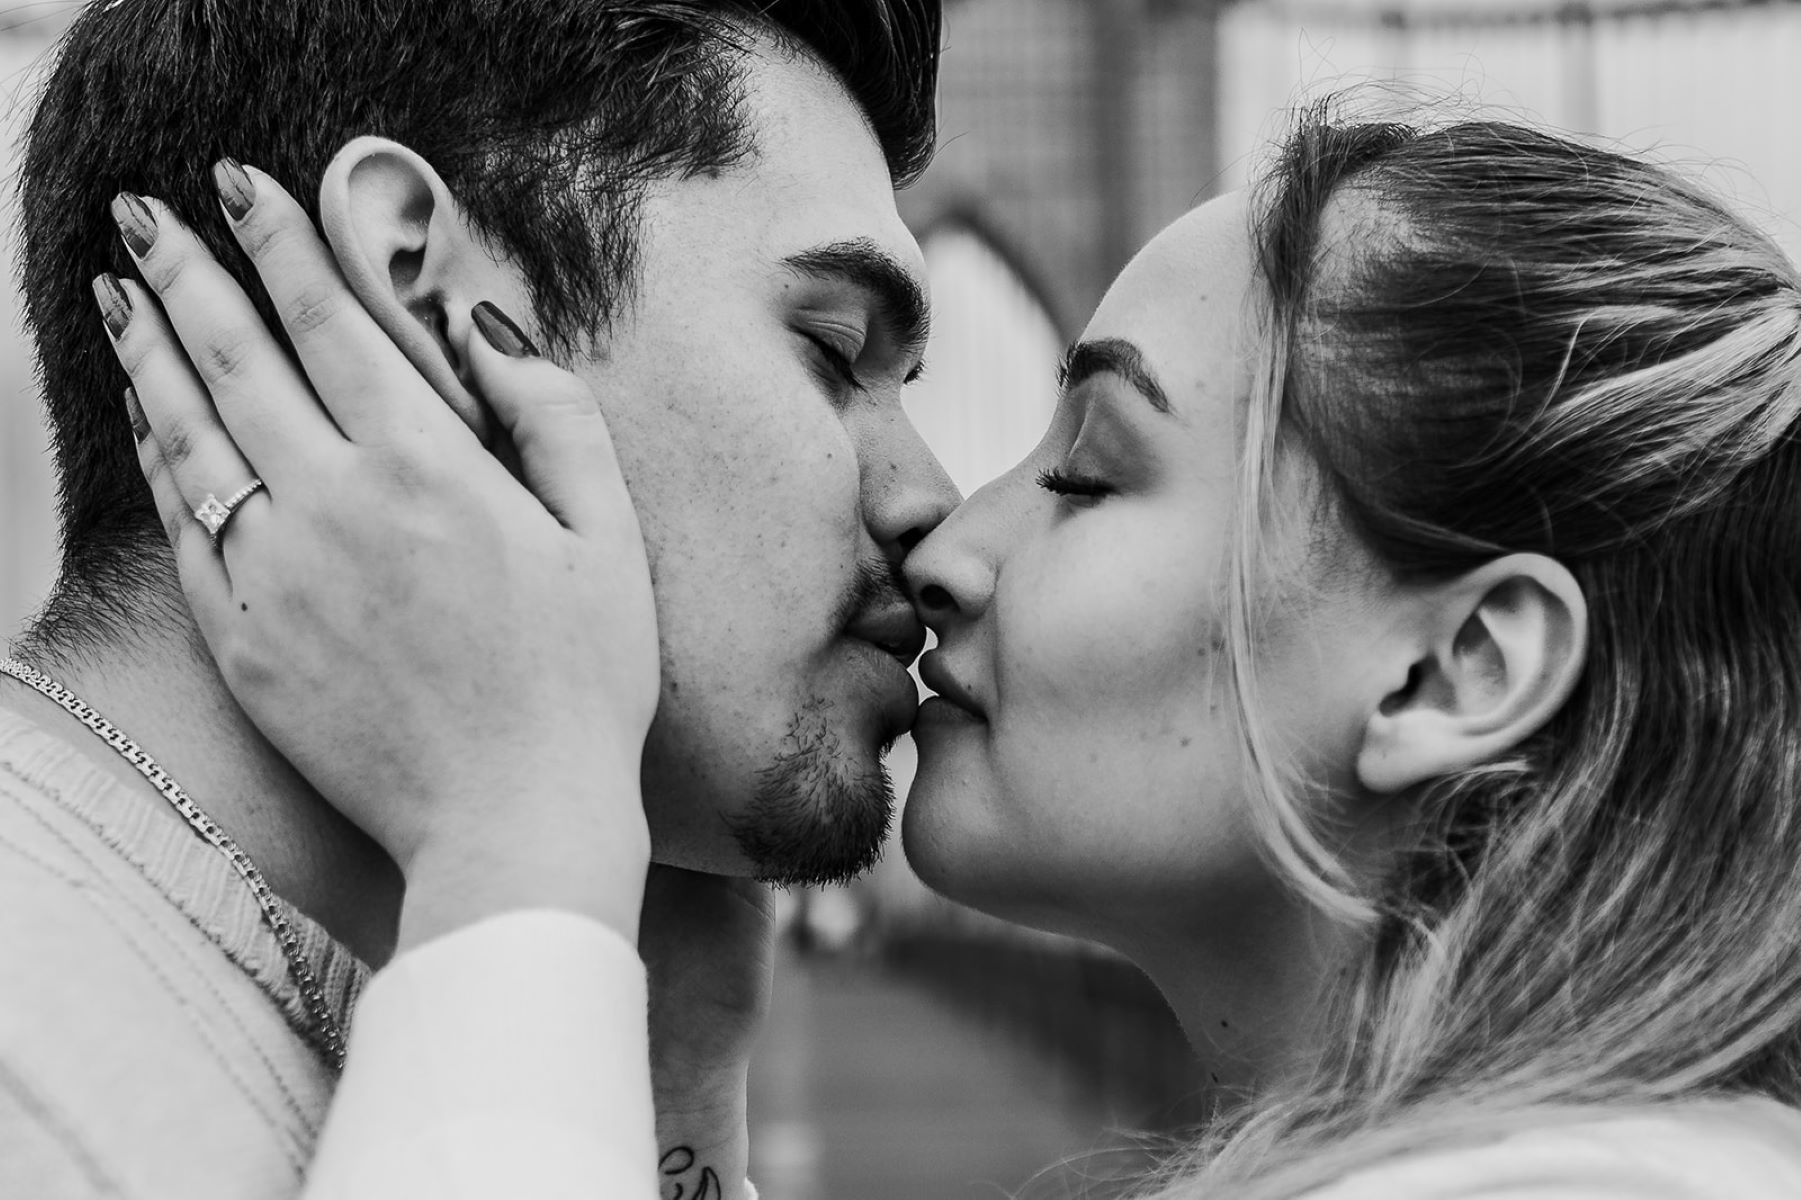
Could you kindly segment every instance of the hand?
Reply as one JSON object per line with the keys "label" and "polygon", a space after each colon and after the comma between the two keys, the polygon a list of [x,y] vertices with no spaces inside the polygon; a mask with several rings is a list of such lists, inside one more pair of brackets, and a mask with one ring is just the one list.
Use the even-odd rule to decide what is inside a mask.
{"label": "hand", "polygon": [[749,1056],[769,1005],[774,947],[773,913],[768,888],[752,880],[711,875],[656,864],[648,875],[638,947],[649,973],[651,1058],[661,1166],[668,1192],[694,1198],[735,1196],[745,1174],[749,1151],[746,1100]]}
{"label": "hand", "polygon": [[[121,325],[116,297],[107,323],[142,410],[140,452],[196,620],[232,693],[279,749],[326,797],[386,848],[409,879],[402,943],[503,907],[546,902],[602,907],[612,924],[633,935],[649,845],[638,788],[639,757],[658,697],[659,665],[654,609],[641,535],[600,410],[582,382],[536,355],[518,331],[477,313],[510,352],[472,337],[467,360],[474,382],[519,453],[523,486],[486,451],[358,304],[304,212],[269,176],[254,174],[254,203],[230,225],[267,287],[300,362],[288,358],[234,282],[172,214],[153,200],[122,212],[129,247],[168,314],[136,283],[98,284],[103,312],[116,286],[130,305]],[[210,492],[226,498],[256,477],[267,485],[236,508],[216,547],[194,515]],[[408,936],[421,877],[453,907]]]}

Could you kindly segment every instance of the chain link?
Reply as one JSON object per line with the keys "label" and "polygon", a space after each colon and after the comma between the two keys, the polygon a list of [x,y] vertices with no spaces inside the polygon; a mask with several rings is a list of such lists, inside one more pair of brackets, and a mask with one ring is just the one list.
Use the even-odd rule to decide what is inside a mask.
{"label": "chain link", "polygon": [[312,1023],[317,1044],[332,1070],[342,1071],[346,1049],[345,1035],[300,947],[299,940],[278,899],[252,860],[150,755],[83,700],[50,677],[16,659],[0,659],[0,674],[8,675],[50,699],[83,724],[135,768],[204,840],[220,852],[249,887],[264,917],[279,942]]}

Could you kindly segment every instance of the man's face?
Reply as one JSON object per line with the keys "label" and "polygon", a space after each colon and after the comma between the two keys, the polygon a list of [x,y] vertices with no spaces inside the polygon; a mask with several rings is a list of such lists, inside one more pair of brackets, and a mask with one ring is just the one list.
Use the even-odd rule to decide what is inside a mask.
{"label": "man's face", "polygon": [[685,866],[801,882],[845,876],[869,864],[881,844],[893,804],[880,755],[912,722],[916,693],[905,668],[925,639],[891,567],[958,502],[957,492],[900,409],[900,387],[917,365],[923,337],[923,259],[897,214],[884,158],[860,111],[842,87],[814,62],[769,49],[750,63],[747,100],[758,153],[732,172],[659,184],[645,202],[639,287],[596,358],[578,365],[604,404],[644,531],[655,579],[663,652],[663,700],[646,751],[644,785],[657,858]]}

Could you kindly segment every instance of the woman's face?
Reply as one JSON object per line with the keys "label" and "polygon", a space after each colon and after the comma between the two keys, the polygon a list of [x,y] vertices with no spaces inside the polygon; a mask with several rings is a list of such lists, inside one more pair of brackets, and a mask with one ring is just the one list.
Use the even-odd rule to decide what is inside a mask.
{"label": "woman's face", "polygon": [[[908,577],[940,644],[920,665],[926,684],[939,694],[918,716],[919,772],[905,812],[905,849],[917,873],[940,892],[1009,919],[1106,941],[1143,961],[1159,942],[1192,947],[1203,938],[1250,953],[1275,952],[1264,915],[1288,911],[1290,898],[1262,862],[1247,807],[1252,801],[1226,647],[1228,558],[1239,490],[1237,463],[1255,350],[1251,330],[1252,254],[1245,201],[1232,195],[1189,213],[1146,246],[1111,287],[1070,358],[1064,392],[1050,428],[1030,457],[973,496],[908,558]],[[1365,633],[1381,615],[1359,570],[1344,571],[1345,547],[1321,554],[1303,481],[1279,487],[1277,501],[1295,511],[1264,544],[1291,585],[1254,614],[1265,725],[1307,773],[1345,791],[1365,717],[1351,695]]]}

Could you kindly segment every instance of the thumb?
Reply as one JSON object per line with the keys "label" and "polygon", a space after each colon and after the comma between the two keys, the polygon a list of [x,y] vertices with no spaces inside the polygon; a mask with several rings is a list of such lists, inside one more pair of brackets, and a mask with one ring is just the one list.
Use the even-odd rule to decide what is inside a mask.
{"label": "thumb", "polygon": [[470,340],[469,361],[476,388],[518,451],[522,482],[563,525],[577,532],[597,532],[620,504],[630,505],[604,416],[589,387],[579,378],[542,357],[520,328],[492,303],[483,301],[472,309],[472,319],[483,337]]}

